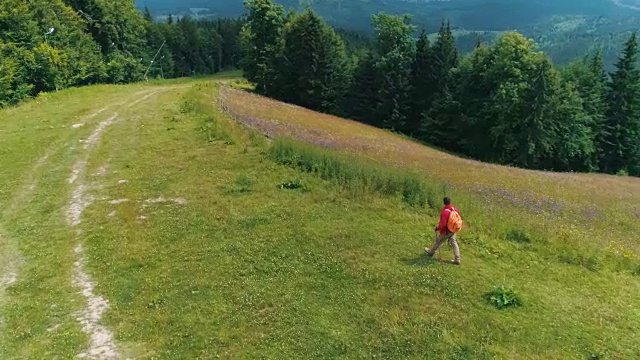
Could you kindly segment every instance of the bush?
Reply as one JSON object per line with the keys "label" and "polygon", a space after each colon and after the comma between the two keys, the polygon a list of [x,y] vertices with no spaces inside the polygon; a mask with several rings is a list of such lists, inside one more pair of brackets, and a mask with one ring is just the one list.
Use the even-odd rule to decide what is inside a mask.
{"label": "bush", "polygon": [[310,173],[314,174],[325,180],[332,181],[348,190],[352,195],[356,196],[365,192],[376,193],[385,196],[398,196],[410,206],[423,208],[427,206],[435,208],[437,203],[432,187],[423,181],[418,175],[405,171],[395,170],[381,164],[339,155],[331,151],[310,145],[292,141],[279,139],[275,141],[269,150],[269,155],[275,162]]}
{"label": "bush", "polygon": [[507,240],[518,243],[531,243],[532,239],[531,235],[527,232],[523,230],[513,228],[515,229],[510,229],[506,234],[506,236]]}
{"label": "bush", "polygon": [[287,189],[292,190],[297,189],[301,189],[306,190],[306,186],[299,180],[298,179],[289,181],[283,183],[278,186],[281,189]]}
{"label": "bush", "polygon": [[219,123],[214,116],[210,115],[203,116],[203,122],[199,130],[204,134],[207,141],[209,142],[213,142],[218,140],[223,141],[227,144],[233,144],[232,138],[224,126]]}
{"label": "bush", "polygon": [[521,300],[514,290],[507,288],[504,286],[499,286],[484,295],[485,300],[486,300],[497,308],[502,309],[510,307],[517,307],[523,305]]}

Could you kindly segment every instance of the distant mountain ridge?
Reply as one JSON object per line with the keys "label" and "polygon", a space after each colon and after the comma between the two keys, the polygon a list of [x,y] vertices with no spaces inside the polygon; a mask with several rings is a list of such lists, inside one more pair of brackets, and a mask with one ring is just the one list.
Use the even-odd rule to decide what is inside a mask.
{"label": "distant mountain ridge", "polygon": [[640,10],[640,1],[638,0],[612,0],[615,4],[619,6],[624,7],[635,10]]}
{"label": "distant mountain ridge", "polygon": [[[609,68],[615,60],[626,35],[640,28],[640,0],[590,0],[586,1],[572,0],[274,0],[289,10],[300,10],[309,5],[328,22],[333,26],[350,30],[367,32],[371,30],[371,15],[380,12],[395,14],[412,14],[413,24],[432,33],[436,32],[443,18],[449,19],[456,32],[459,48],[463,51],[470,50],[478,38],[490,41],[503,31],[516,30],[536,40],[541,50],[549,54],[556,63],[563,63],[581,57],[598,46],[604,47],[604,55]],[[153,15],[161,19],[171,14],[175,16],[212,17],[236,17],[245,14],[243,0],[135,0],[139,8],[149,7]]]}
{"label": "distant mountain ridge", "polygon": [[[356,30],[365,30],[370,28],[370,16],[381,11],[393,14],[408,13],[413,15],[415,24],[425,26],[432,30],[437,28],[441,19],[445,17],[450,19],[455,26],[473,30],[490,30],[495,31],[513,29],[531,25],[557,15],[626,16],[634,5],[640,6],[640,2],[636,0],[591,0],[587,1],[565,0],[275,0],[288,9],[300,10],[308,5],[312,6],[317,12],[335,26],[346,27]],[[210,14],[216,16],[239,16],[244,13],[243,0],[136,0],[137,7],[148,6],[155,15],[178,14],[188,14],[190,8],[208,8]]]}

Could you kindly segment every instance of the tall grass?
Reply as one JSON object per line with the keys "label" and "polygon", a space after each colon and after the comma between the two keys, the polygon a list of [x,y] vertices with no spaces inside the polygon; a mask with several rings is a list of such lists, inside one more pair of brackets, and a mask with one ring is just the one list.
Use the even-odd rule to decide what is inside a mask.
{"label": "tall grass", "polygon": [[355,197],[370,193],[393,197],[401,197],[404,202],[412,207],[436,209],[438,205],[434,184],[428,183],[418,175],[410,172],[391,168],[375,162],[340,155],[335,152],[311,145],[287,139],[277,139],[269,149],[268,154],[272,160],[280,164],[314,174],[325,180],[331,181],[346,189],[348,193]]}

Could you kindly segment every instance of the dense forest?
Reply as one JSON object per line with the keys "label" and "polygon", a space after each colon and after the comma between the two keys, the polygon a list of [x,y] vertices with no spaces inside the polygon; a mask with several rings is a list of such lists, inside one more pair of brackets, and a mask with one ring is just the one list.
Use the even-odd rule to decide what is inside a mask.
{"label": "dense forest", "polygon": [[0,5],[0,106],[10,105],[39,94],[69,87],[101,83],[128,83],[152,78],[203,75],[240,67],[261,94],[316,110],[343,116],[406,134],[430,144],[486,161],[535,169],[566,171],[598,171],[616,174],[640,175],[640,71],[637,65],[637,41],[634,34],[627,37],[611,72],[606,71],[601,50],[562,67],[553,64],[548,55],[538,51],[533,41],[516,32],[501,33],[489,44],[477,40],[468,56],[459,52],[450,22],[442,22],[436,36],[432,38],[412,24],[412,16],[381,14],[372,16],[373,37],[333,27],[311,9],[296,13],[289,11],[269,0],[254,0],[246,2],[246,18],[205,20],[183,17],[157,23],[149,11],[138,12],[131,0],[5,0]]}
{"label": "dense forest", "polygon": [[637,63],[638,44],[634,33],[628,38],[611,74],[606,74],[601,51],[558,69],[545,53],[536,51],[534,42],[514,31],[500,35],[492,45],[477,43],[470,56],[462,56],[457,50],[450,24],[444,21],[434,42],[423,32],[416,40],[410,16],[379,14],[373,16],[374,38],[371,48],[355,58],[348,56],[341,37],[311,10],[292,15],[270,0],[254,0],[248,3],[247,23],[242,34],[244,54],[242,65],[246,77],[255,84],[257,91],[268,96],[321,111],[349,117],[373,125],[404,133],[431,144],[486,161],[534,169],[565,171],[599,171],[608,173],[640,175],[640,73]]}
{"label": "dense forest", "polygon": [[[623,1],[601,0],[578,1],[574,0],[462,0],[440,1],[428,0],[414,1],[391,0],[274,0],[288,10],[302,11],[308,5],[331,26],[372,35],[371,17],[379,12],[390,14],[412,14],[412,23],[420,29],[425,29],[431,38],[436,36],[442,18],[450,19],[458,48],[464,55],[472,51],[478,38],[488,42],[492,41],[505,31],[517,31],[534,40],[538,49],[548,54],[555,64],[564,64],[578,59],[580,55],[595,52],[596,47],[600,48],[607,71],[612,70],[623,43],[632,31],[640,27],[640,9],[625,7]],[[141,11],[147,5],[158,20],[164,21],[172,13],[175,17],[188,16],[199,18],[239,17],[247,13],[242,0],[136,0]]]}
{"label": "dense forest", "polygon": [[[624,16],[635,11],[621,6],[610,0],[590,0],[586,1],[566,0],[452,0],[448,1],[430,0],[407,1],[403,0],[275,0],[276,4],[282,5],[286,11],[292,10],[299,11],[309,6],[331,25],[358,31],[369,31],[372,27],[370,17],[380,12],[391,14],[399,14],[408,13],[413,15],[413,22],[428,32],[436,32],[440,18],[447,17],[453,24],[472,30],[499,31],[529,26],[556,16],[580,15],[585,16],[605,16],[609,17]],[[155,12],[163,14],[187,14],[195,12],[199,14],[220,17],[236,17],[244,14],[243,0],[135,0],[140,9],[147,6]]]}
{"label": "dense forest", "polygon": [[238,19],[194,20],[187,18],[161,23],[153,22],[149,12],[142,13],[135,8],[132,0],[4,0],[0,4],[0,106],[10,105],[43,92],[55,91],[63,88],[101,83],[124,83],[142,80],[146,77],[171,77],[210,74],[226,68],[236,68],[238,51],[237,39],[243,22]]}

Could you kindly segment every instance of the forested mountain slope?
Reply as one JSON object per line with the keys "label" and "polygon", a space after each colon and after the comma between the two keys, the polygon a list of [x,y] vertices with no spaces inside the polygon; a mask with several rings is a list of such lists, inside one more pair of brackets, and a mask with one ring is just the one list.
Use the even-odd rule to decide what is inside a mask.
{"label": "forested mountain slope", "polygon": [[[412,15],[414,24],[430,33],[436,33],[443,18],[449,19],[455,31],[458,48],[464,52],[469,52],[478,40],[491,41],[502,31],[516,30],[535,40],[541,50],[549,54],[555,63],[563,64],[580,57],[599,46],[603,48],[603,54],[607,68],[611,69],[622,43],[629,33],[640,26],[640,11],[634,8],[634,0],[601,0],[585,1],[563,0],[556,1],[548,0],[453,0],[449,1],[415,0],[410,1],[394,0],[390,1],[374,0],[317,0],[311,1],[282,0],[276,1],[286,8],[299,10],[308,4],[333,26],[350,30],[368,32],[372,29],[371,16],[381,11],[390,14],[408,13]],[[139,8],[149,7],[153,15],[163,20],[169,13],[175,16],[214,17],[236,17],[245,13],[242,0],[189,0],[185,1],[165,0],[136,0]]]}
{"label": "forested mountain slope", "polygon": [[[507,30],[533,24],[553,16],[566,15],[614,16],[630,14],[630,9],[618,5],[610,0],[575,1],[571,0],[458,0],[445,1],[421,0],[404,1],[400,0],[384,1],[380,0],[281,0],[276,2],[287,8],[299,10],[309,5],[331,23],[335,25],[361,29],[370,29],[370,16],[381,11],[392,14],[409,13],[413,15],[416,23],[429,26],[435,31],[441,17],[447,17],[458,26],[478,30]],[[185,1],[165,0],[136,0],[139,7],[147,6],[159,13],[178,13],[192,9],[208,9],[209,13],[219,16],[237,16],[243,13],[243,0],[189,0]]]}

